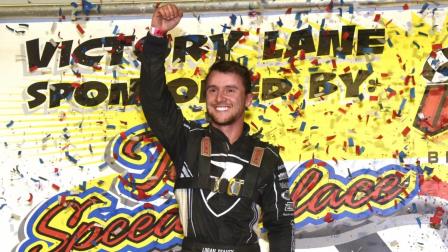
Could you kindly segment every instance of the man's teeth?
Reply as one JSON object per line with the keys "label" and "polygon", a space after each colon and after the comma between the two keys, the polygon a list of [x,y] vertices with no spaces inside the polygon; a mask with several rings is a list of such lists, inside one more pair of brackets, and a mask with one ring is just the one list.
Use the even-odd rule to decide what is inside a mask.
{"label": "man's teeth", "polygon": [[219,111],[227,111],[228,109],[228,107],[216,107],[216,110]]}

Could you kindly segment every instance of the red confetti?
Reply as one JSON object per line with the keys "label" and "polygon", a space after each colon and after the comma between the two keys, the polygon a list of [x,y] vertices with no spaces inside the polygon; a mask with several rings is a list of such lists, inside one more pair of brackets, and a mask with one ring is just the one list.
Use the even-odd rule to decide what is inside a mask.
{"label": "red confetti", "polygon": [[350,34],[350,33],[346,31],[346,33],[345,31],[342,35],[342,39],[344,40],[347,40],[349,38]]}
{"label": "red confetti", "polygon": [[336,61],[337,60],[333,59],[331,60],[333,69],[336,69],[337,67]]}
{"label": "red confetti", "polygon": [[339,108],[338,111],[344,114],[346,114],[347,111],[342,108]]}
{"label": "red confetti", "polygon": [[31,204],[33,199],[33,195],[30,193],[29,192],[29,197],[27,201],[28,202]]}
{"label": "red confetti", "polygon": [[374,20],[376,22],[378,22],[380,20],[381,16],[381,14],[376,14]]}
{"label": "red confetti", "polygon": [[291,14],[292,12],[292,8],[291,7],[287,9],[285,13],[286,14]]}
{"label": "red confetti", "polygon": [[278,113],[279,112],[279,108],[272,104],[270,106],[271,109]]}
{"label": "red confetti", "polygon": [[383,138],[383,136],[382,135],[378,135],[380,136],[377,137],[375,138],[379,140]]}
{"label": "red confetti", "polygon": [[58,185],[54,184],[52,184],[52,188],[56,190],[57,191],[61,190],[60,189],[60,187]]}
{"label": "red confetti", "polygon": [[371,101],[378,101],[378,96],[370,96],[369,99]]}
{"label": "red confetti", "polygon": [[124,132],[120,132],[120,135],[121,139],[124,139],[122,140],[126,139],[126,133]]}
{"label": "red confetti", "polygon": [[346,73],[350,71],[350,66],[348,66],[344,68],[344,72]]}
{"label": "red confetti", "polygon": [[326,139],[327,141],[331,141],[331,140],[335,139],[336,135],[331,135],[333,136],[327,136]]}
{"label": "red confetti", "polygon": [[199,76],[200,75],[200,71],[199,67],[196,67],[194,74],[195,75]]}
{"label": "red confetti", "polygon": [[408,126],[400,133],[405,137],[406,137],[410,131],[410,128]]}
{"label": "red confetti", "polygon": [[85,32],[79,23],[78,25],[77,23],[76,27],[79,32],[79,33],[84,34]]}
{"label": "red confetti", "polygon": [[408,4],[407,3],[403,5],[403,10],[408,10],[409,8]]}
{"label": "red confetti", "polygon": [[251,124],[254,128],[258,130],[258,128],[256,124],[252,121],[251,120]]}
{"label": "red confetti", "polygon": [[318,59],[316,58],[312,60],[311,63],[312,64],[316,66],[319,64]]}

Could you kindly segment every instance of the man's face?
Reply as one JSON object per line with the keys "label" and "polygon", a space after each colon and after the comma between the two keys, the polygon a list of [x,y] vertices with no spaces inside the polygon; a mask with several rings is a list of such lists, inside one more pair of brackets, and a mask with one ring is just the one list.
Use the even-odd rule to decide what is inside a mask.
{"label": "man's face", "polygon": [[215,127],[232,125],[242,123],[244,122],[244,114],[245,108],[251,104],[252,98],[252,94],[246,94],[244,85],[241,77],[234,73],[225,73],[217,71],[213,71],[209,76],[208,81],[206,84],[206,103],[207,111],[211,119],[211,122]]}

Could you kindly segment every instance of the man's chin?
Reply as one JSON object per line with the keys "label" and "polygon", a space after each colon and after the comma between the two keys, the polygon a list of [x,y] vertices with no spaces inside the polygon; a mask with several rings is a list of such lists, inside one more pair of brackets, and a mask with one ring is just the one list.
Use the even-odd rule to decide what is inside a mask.
{"label": "man's chin", "polygon": [[218,118],[211,116],[210,119],[212,124],[219,126],[225,126],[233,124],[235,121],[235,119],[233,118]]}

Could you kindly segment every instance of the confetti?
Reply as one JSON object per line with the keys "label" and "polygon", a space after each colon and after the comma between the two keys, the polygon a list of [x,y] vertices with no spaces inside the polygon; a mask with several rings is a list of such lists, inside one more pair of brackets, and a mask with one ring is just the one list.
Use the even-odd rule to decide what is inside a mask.
{"label": "confetti", "polygon": [[85,33],[84,29],[82,28],[80,24],[77,24],[76,27],[79,33],[82,35]]}
{"label": "confetti", "polygon": [[374,22],[376,22],[380,21],[381,17],[381,14],[376,14],[374,20]]}
{"label": "confetti", "polygon": [[60,187],[58,185],[54,184],[52,184],[52,188],[57,191],[61,190],[60,189]]}
{"label": "confetti", "polygon": [[258,118],[260,121],[266,122],[268,122],[266,123],[271,122],[271,120],[266,118],[262,115],[259,115]]}
{"label": "confetti", "polygon": [[419,12],[421,15],[429,6],[429,4],[425,2],[422,7],[420,11]]}
{"label": "confetti", "polygon": [[65,155],[69,161],[75,164],[77,164],[78,160],[77,160],[72,156],[70,155],[68,151],[67,152],[66,150]]}
{"label": "confetti", "polygon": [[8,128],[12,127],[14,123],[14,121],[12,120],[5,126]]}
{"label": "confetti", "polygon": [[401,133],[404,137],[406,137],[410,131],[410,129],[407,125],[406,129],[405,127]]}

